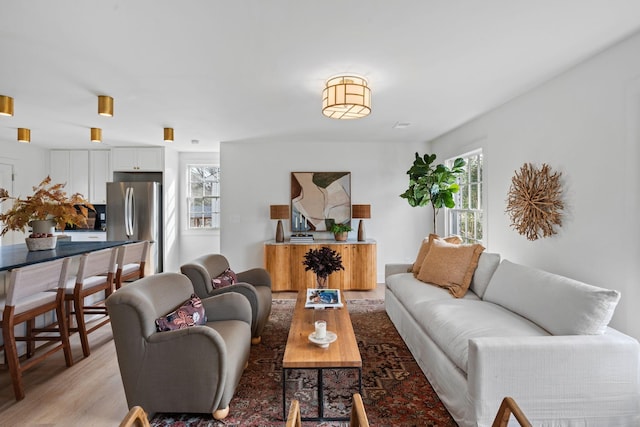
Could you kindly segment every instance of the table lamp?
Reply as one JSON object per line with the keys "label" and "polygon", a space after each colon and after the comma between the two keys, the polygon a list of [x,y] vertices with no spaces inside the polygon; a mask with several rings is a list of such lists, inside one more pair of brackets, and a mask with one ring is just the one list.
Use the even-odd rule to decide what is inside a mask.
{"label": "table lamp", "polygon": [[277,219],[278,221],[276,231],[276,242],[284,242],[284,233],[281,219],[289,219],[289,205],[270,205],[270,219],[274,220]]}
{"label": "table lamp", "polygon": [[366,241],[366,236],[363,219],[367,219],[371,218],[371,205],[358,205],[354,204],[352,207],[352,218],[356,219],[360,219],[358,230],[358,241]]}

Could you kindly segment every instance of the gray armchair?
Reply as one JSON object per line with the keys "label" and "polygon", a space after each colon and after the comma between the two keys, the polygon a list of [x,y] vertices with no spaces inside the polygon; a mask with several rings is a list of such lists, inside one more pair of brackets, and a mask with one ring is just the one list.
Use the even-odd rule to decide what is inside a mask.
{"label": "gray armchair", "polygon": [[251,330],[251,307],[245,297],[232,293],[201,299],[207,318],[207,324],[163,332],[156,332],[155,320],[176,309],[194,293],[192,284],[184,275],[176,273],[160,273],[139,280],[113,293],[106,301],[112,327],[119,367],[129,409],[139,405],[150,414],[157,412],[196,413],[212,413],[215,419],[223,419],[228,415],[230,402],[249,359]]}
{"label": "gray armchair", "polygon": [[255,268],[241,272],[236,272],[238,282],[232,286],[213,288],[212,279],[218,276],[230,267],[228,261],[223,255],[217,254],[204,255],[181,266],[181,272],[191,280],[196,293],[200,298],[232,292],[240,293],[249,300],[252,310],[252,344],[258,344],[261,339],[261,335],[269,317],[272,303],[271,280],[269,273],[264,268]]}

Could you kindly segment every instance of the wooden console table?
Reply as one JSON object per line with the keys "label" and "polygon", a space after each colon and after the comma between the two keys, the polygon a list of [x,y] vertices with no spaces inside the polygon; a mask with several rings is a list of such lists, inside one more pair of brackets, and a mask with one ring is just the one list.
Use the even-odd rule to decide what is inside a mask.
{"label": "wooden console table", "polygon": [[375,240],[368,240],[363,242],[353,241],[317,240],[312,243],[293,243],[289,242],[279,243],[272,241],[266,242],[264,246],[264,263],[266,270],[271,274],[272,291],[296,291],[316,287],[316,281],[315,274],[311,271],[306,271],[303,262],[305,253],[310,249],[327,246],[341,255],[344,269],[333,273],[329,277],[329,287],[344,290],[368,290],[375,289],[377,284],[377,246]]}

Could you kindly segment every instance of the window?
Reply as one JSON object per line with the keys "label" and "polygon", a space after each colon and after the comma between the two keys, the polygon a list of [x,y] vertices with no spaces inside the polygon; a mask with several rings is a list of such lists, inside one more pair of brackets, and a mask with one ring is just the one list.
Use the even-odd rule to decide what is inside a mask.
{"label": "window", "polygon": [[[465,173],[460,176],[458,180],[460,191],[454,195],[455,208],[450,209],[446,209],[445,225],[447,234],[456,234],[461,236],[466,243],[483,243],[484,237],[483,192],[483,156],[481,151],[475,151],[462,156],[465,161]],[[454,159],[447,160],[447,166],[452,166]]]}
{"label": "window", "polygon": [[220,168],[212,165],[187,165],[188,177],[188,229],[220,229]]}

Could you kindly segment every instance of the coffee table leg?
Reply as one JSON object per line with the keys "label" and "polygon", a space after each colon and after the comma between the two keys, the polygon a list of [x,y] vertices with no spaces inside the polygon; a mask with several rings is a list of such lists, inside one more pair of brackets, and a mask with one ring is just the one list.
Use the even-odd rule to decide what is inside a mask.
{"label": "coffee table leg", "polygon": [[287,371],[284,367],[282,370],[282,390],[283,410],[283,421],[285,421],[285,423],[287,418],[286,407],[286,371]]}
{"label": "coffee table leg", "polygon": [[323,369],[318,369],[318,374],[317,372],[318,377],[317,381],[318,387],[318,417],[321,419],[325,418],[324,417],[324,411],[323,384]]}

